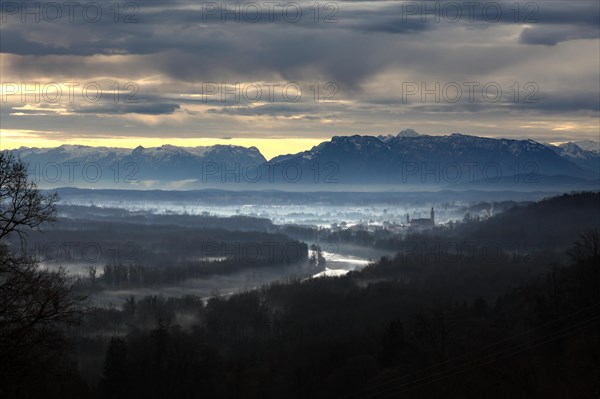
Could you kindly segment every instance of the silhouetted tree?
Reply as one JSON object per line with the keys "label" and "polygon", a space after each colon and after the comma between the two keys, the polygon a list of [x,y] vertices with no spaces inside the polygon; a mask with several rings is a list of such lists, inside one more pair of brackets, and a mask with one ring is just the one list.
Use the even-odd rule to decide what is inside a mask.
{"label": "silhouetted tree", "polygon": [[100,382],[100,387],[103,394],[106,398],[117,399],[129,397],[129,385],[130,381],[129,374],[129,366],[126,341],[119,337],[112,337],[109,344],[106,354],[103,369],[102,378]]}
{"label": "silhouetted tree", "polygon": [[600,236],[597,228],[586,231],[578,239],[568,253],[570,255],[575,266],[575,277],[579,283],[580,291],[578,295],[583,302],[578,305],[583,306],[597,303],[600,299],[600,290],[597,288],[600,287]]}
{"label": "silhouetted tree", "polygon": [[23,242],[27,228],[35,228],[46,222],[55,220],[55,205],[58,199],[57,194],[45,196],[40,193],[34,181],[28,181],[26,164],[16,158],[11,154],[0,152],[0,240],[12,233],[17,233]]}
{"label": "silhouetted tree", "polygon": [[382,338],[382,349],[381,360],[383,365],[387,367],[394,366],[400,359],[401,351],[404,344],[404,330],[402,322],[398,320],[393,320],[387,325]]}
{"label": "silhouetted tree", "polygon": [[484,299],[484,298],[480,296],[474,301],[473,305],[472,312],[475,317],[483,317],[487,316],[488,312],[488,307],[487,303]]}
{"label": "silhouetted tree", "polygon": [[27,181],[26,167],[24,163],[5,153],[0,153],[0,303],[0,397],[25,396],[33,388],[32,381],[39,387],[46,376],[55,371],[52,366],[63,357],[67,342],[64,327],[77,322],[83,310],[83,298],[73,293],[73,281],[62,269],[55,271],[40,270],[37,261],[31,257],[14,254],[5,242],[12,234],[16,234],[23,244],[28,231],[39,226],[44,222],[55,220],[55,209],[56,195],[44,196],[37,189],[35,183]]}

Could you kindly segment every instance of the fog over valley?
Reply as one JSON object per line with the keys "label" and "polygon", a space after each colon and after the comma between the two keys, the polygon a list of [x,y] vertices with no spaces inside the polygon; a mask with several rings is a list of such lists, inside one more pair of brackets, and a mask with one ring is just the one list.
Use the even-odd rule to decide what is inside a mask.
{"label": "fog over valley", "polygon": [[533,1],[504,0],[458,1],[431,0],[291,2],[144,0],[98,2],[0,1],[0,399],[600,399],[600,4],[599,0]]}

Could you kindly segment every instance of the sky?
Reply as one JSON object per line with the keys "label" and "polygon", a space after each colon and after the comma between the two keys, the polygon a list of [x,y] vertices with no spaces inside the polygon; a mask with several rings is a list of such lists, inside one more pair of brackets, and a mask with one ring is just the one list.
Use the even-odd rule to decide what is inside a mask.
{"label": "sky", "polygon": [[544,143],[600,139],[600,6],[598,1],[418,1],[259,2],[243,1],[212,2],[165,0],[77,2],[23,1],[2,1],[0,11],[0,149],[24,146],[50,147],[66,143],[117,147],[230,144],[258,147],[266,157],[305,150],[335,135],[388,135],[410,128],[424,134],[447,134],[455,132],[490,137],[533,139]]}

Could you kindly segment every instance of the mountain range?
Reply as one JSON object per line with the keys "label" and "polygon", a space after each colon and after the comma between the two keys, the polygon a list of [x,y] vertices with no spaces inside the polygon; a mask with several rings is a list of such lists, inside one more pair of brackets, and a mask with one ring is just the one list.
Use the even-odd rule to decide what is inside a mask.
{"label": "mountain range", "polygon": [[279,156],[267,161],[257,148],[226,145],[199,147],[180,147],[169,145],[153,148],[138,147],[134,149],[64,145],[54,148],[21,148],[9,151],[27,163],[30,173],[41,186],[60,186],[140,188],[196,188],[223,183],[248,185],[265,184],[317,184],[324,190],[331,184],[358,185],[385,185],[442,188],[488,187],[494,189],[521,188],[527,190],[552,188],[556,185],[563,189],[598,189],[600,173],[600,143],[591,141],[566,143],[555,145],[533,141],[471,136],[457,133],[441,136],[422,135],[408,128],[396,135],[378,136],[336,136],[304,152]]}

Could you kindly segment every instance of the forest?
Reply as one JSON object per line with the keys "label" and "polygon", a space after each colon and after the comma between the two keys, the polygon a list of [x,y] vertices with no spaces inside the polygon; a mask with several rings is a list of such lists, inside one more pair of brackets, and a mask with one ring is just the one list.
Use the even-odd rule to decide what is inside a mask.
{"label": "forest", "polygon": [[[548,261],[546,271],[524,280],[510,256],[491,264],[468,260],[447,264],[431,262],[420,271],[423,260],[414,255],[379,261],[366,269],[343,277],[284,282],[225,298],[215,297],[206,302],[194,297],[172,298],[156,297],[128,298],[120,308],[90,308],[77,327],[69,330],[67,351],[55,353],[48,347],[48,364],[37,362],[26,366],[37,371],[12,377],[7,394],[14,397],[99,398],[235,398],[331,398],[438,397],[591,398],[598,394],[600,374],[600,249],[597,229],[582,234],[569,251],[570,261],[562,266]],[[46,384],[32,383],[41,375],[46,376]]]}

